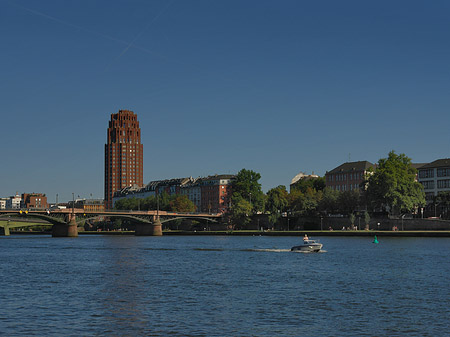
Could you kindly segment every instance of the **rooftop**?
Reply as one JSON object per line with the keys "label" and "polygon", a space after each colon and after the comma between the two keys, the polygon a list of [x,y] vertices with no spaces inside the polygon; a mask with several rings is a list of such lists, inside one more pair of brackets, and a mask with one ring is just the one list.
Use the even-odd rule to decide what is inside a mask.
{"label": "rooftop", "polygon": [[439,159],[427,164],[426,164],[419,168],[421,169],[431,168],[446,167],[450,167],[450,158],[446,158],[444,159]]}
{"label": "rooftop", "polygon": [[377,166],[367,161],[358,161],[356,162],[347,162],[343,164],[328,172],[327,173],[327,174],[334,173],[348,172],[361,171],[365,171],[369,168],[371,167],[375,168]]}

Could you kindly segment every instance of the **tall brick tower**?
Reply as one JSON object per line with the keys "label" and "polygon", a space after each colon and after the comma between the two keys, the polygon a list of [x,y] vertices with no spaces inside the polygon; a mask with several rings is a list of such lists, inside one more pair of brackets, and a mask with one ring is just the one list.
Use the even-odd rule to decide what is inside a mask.
{"label": "tall brick tower", "polygon": [[143,146],[141,143],[141,132],[136,114],[131,111],[125,110],[119,110],[119,112],[111,115],[107,132],[107,144],[105,144],[105,209],[112,209],[113,196],[114,192],[128,186],[133,185],[143,186]]}

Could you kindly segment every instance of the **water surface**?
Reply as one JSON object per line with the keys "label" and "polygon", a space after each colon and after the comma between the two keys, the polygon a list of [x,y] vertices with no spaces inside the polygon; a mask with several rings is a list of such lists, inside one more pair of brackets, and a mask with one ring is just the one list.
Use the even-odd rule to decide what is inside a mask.
{"label": "water surface", "polygon": [[450,311],[449,264],[450,238],[379,238],[380,244],[373,244],[370,237],[322,237],[324,252],[307,254],[289,252],[290,247],[297,244],[302,238],[286,237],[233,237],[175,236],[153,237],[81,236],[77,238],[53,238],[45,236],[21,236],[0,237],[0,335],[13,336],[292,336],[448,336]]}

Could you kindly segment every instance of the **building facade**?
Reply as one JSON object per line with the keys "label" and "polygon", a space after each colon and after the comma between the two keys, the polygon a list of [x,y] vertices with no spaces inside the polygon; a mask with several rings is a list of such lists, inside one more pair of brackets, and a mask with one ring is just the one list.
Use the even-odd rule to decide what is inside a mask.
{"label": "building facade", "polygon": [[433,198],[441,192],[450,191],[450,159],[448,158],[446,159],[439,159],[432,162],[428,164],[422,165],[418,170],[418,181],[423,185],[426,198],[428,202],[432,202]]}
{"label": "building facade", "polygon": [[22,206],[22,199],[20,195],[18,194],[14,195],[16,196],[12,196],[7,199],[6,202],[5,208],[8,209],[20,209]]}
{"label": "building facade", "polygon": [[184,194],[183,190],[186,185],[191,184],[196,180],[191,177],[186,178],[177,178],[164,180],[152,181],[143,187],[139,187],[138,185],[128,186],[120,190],[115,192],[113,198],[113,206],[118,201],[125,198],[133,198],[142,199],[147,197],[159,195],[163,193],[170,195],[175,195]]}
{"label": "building facade", "polygon": [[231,197],[231,185],[234,175],[216,175],[202,178],[179,178],[156,181],[152,181],[140,189],[137,185],[127,187],[114,193],[113,200],[113,204],[124,198],[144,198],[155,195],[165,193],[169,195],[186,195],[188,198],[196,207],[196,212],[213,213],[222,213],[227,211],[230,205]]}
{"label": "building facade", "polygon": [[44,209],[48,208],[47,198],[45,194],[39,193],[23,193],[22,196],[23,207],[28,208]]}
{"label": "building facade", "polygon": [[365,179],[365,175],[368,174],[370,167],[374,171],[376,167],[375,165],[367,161],[359,161],[355,162],[347,162],[326,173],[325,176],[325,182],[326,186],[334,190],[343,191],[359,190],[361,185]]}
{"label": "building facade", "polygon": [[300,172],[291,180],[290,187],[290,191],[292,191],[295,186],[299,181],[306,180],[310,180],[319,178],[319,176],[313,173],[310,175],[308,175],[302,172]]}
{"label": "building facade", "polygon": [[79,209],[83,209],[83,211],[100,212],[104,212],[104,200],[102,199],[77,199],[74,201],[69,201],[67,205],[68,209],[73,207]]}
{"label": "building facade", "polygon": [[182,195],[186,195],[190,201],[192,201],[195,206],[197,211],[201,211],[201,188],[199,183],[201,179],[202,178],[195,178],[188,182],[182,186],[181,187],[180,192]]}
{"label": "building facade", "polygon": [[201,212],[214,213],[223,213],[227,211],[230,206],[231,198],[231,184],[234,177],[233,175],[216,175],[203,178],[201,178],[199,182],[200,187],[201,191]]}
{"label": "building facade", "polygon": [[128,186],[136,185],[142,187],[143,185],[143,146],[141,143],[141,132],[137,116],[132,111],[124,110],[119,110],[119,113],[111,114],[111,118],[107,132],[107,144],[105,144],[105,209],[111,209],[113,205],[113,198],[114,192],[118,191]]}

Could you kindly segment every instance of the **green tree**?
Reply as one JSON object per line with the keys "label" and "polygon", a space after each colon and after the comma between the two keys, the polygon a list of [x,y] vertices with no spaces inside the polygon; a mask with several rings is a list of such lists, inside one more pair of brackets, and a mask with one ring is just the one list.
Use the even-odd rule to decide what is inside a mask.
{"label": "green tree", "polygon": [[367,230],[369,227],[369,223],[371,218],[368,212],[366,210],[364,214],[364,219]]}
{"label": "green tree", "polygon": [[280,185],[279,187],[273,188],[267,192],[266,211],[270,212],[269,217],[269,221],[273,226],[277,222],[281,216],[281,213],[285,211],[288,205],[288,193],[285,186]]}
{"label": "green tree", "polygon": [[182,212],[186,213],[195,212],[196,207],[195,206],[193,202],[185,195],[176,195],[171,199],[169,203],[170,205],[171,211],[176,212]]}
{"label": "green tree", "polygon": [[367,198],[373,207],[381,208],[387,210],[392,214],[412,211],[415,207],[420,206],[425,204],[425,197],[422,184],[416,182],[416,169],[411,166],[411,159],[404,154],[397,155],[394,151],[391,151],[387,158],[380,159],[375,173],[368,178]]}
{"label": "green tree", "polygon": [[341,213],[345,214],[349,214],[356,210],[358,207],[359,202],[360,194],[358,190],[351,190],[349,191],[344,191],[339,193],[338,200],[338,206]]}
{"label": "green tree", "polygon": [[138,200],[135,198],[125,198],[118,200],[114,205],[114,209],[119,210],[137,210],[138,208]]}
{"label": "green tree", "polygon": [[319,210],[323,213],[327,214],[331,214],[335,213],[338,209],[338,207],[339,191],[334,190],[328,187],[324,189],[322,193],[322,197],[319,203]]}
{"label": "green tree", "polygon": [[313,215],[317,210],[318,205],[322,197],[322,193],[320,190],[319,192],[309,187],[308,187],[304,193],[297,189],[293,189],[289,195],[289,207],[294,214],[300,216],[306,216]]}
{"label": "green tree", "polygon": [[242,198],[239,194],[235,194],[237,195],[233,195],[233,200],[229,214],[230,219],[232,224],[239,229],[241,229],[250,222],[250,216],[252,211],[252,207],[250,203],[247,199]]}
{"label": "green tree", "polygon": [[349,216],[349,219],[351,226],[355,226],[354,225],[356,218],[355,214],[353,213],[352,212]]}
{"label": "green tree", "polygon": [[261,189],[261,185],[258,180],[262,177],[260,174],[251,170],[242,169],[236,176],[232,184],[232,205],[242,199],[247,199],[251,206],[251,210],[250,214],[253,214],[253,212],[264,211],[265,196]]}
{"label": "green tree", "polygon": [[291,186],[291,189],[295,189],[299,190],[303,193],[305,193],[308,188],[315,189],[313,190],[320,191],[324,189],[325,189],[325,178],[323,177],[319,177],[317,178],[299,179],[295,184]]}

